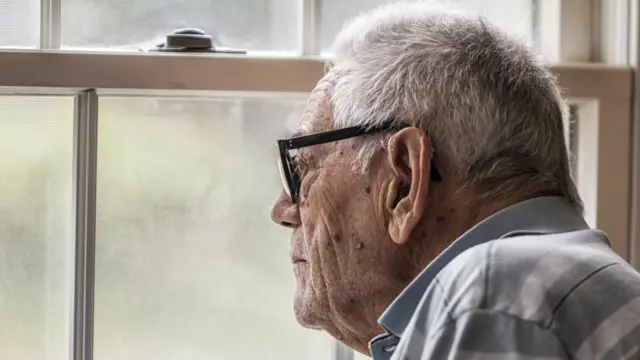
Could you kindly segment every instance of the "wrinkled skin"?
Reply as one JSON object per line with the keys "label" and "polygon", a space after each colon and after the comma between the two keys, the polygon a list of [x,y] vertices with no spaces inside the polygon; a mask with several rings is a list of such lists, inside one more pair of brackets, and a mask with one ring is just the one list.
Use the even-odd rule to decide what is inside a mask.
{"label": "wrinkled skin", "polygon": [[[294,310],[299,323],[308,328],[322,329],[345,344],[368,355],[367,345],[372,337],[382,332],[376,320],[390,303],[431,260],[462,232],[465,226],[458,221],[457,212],[461,207],[451,199],[455,189],[445,181],[436,183],[429,178],[432,157],[428,136],[416,128],[408,128],[392,134],[386,146],[379,148],[368,170],[363,172],[353,169],[358,146],[356,142],[347,140],[301,149],[296,155],[300,164],[301,186],[300,201],[296,204],[282,191],[271,211],[273,222],[292,228],[291,254],[297,286],[294,298]],[[330,96],[336,74],[330,72],[320,81],[310,97],[307,107],[297,129],[301,135],[334,129]],[[383,135],[366,135],[372,137]]]}

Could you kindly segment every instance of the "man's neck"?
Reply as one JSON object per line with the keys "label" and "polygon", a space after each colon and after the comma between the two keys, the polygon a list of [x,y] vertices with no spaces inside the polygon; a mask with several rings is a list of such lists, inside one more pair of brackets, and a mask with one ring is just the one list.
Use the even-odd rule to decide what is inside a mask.
{"label": "man's neck", "polygon": [[484,219],[518,201],[508,201],[488,203],[469,206],[470,202],[465,198],[451,196],[432,203],[435,206],[427,211],[424,219],[416,228],[409,241],[406,245],[406,262],[402,265],[406,267],[401,275],[402,283],[398,283],[393,295],[386,304],[379,303],[379,308],[369,310],[359,318],[363,320],[358,324],[350,324],[349,328],[335,329],[337,334],[331,334],[349,347],[365,355],[369,355],[368,345],[371,339],[384,331],[377,322],[378,318],[386,308],[413,280],[422,271],[443,251],[454,241],[465,232]]}

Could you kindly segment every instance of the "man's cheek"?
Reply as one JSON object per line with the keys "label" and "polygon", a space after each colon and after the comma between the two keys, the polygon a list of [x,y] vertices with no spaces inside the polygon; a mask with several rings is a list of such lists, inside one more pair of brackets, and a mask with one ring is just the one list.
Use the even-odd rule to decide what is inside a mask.
{"label": "man's cheek", "polygon": [[330,294],[335,287],[335,284],[339,282],[339,268],[335,258],[331,253],[318,249],[319,251],[315,253],[309,269],[310,270],[309,275],[311,285],[318,296],[325,298]]}
{"label": "man's cheek", "polygon": [[301,184],[300,189],[300,206],[301,210],[308,210],[312,204],[315,204],[314,200],[314,196],[312,192],[313,185],[316,181],[319,175],[312,173],[304,177]]}

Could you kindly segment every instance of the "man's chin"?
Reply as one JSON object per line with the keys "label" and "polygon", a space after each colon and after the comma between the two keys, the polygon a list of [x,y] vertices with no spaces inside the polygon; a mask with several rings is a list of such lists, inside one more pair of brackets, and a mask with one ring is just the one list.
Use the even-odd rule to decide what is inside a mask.
{"label": "man's chin", "polygon": [[302,326],[309,329],[318,330],[323,330],[323,319],[319,316],[317,316],[321,313],[317,311],[314,303],[300,294],[296,293],[294,297],[294,302],[293,307],[295,316],[298,323]]}
{"label": "man's chin", "polygon": [[297,316],[296,316],[298,323],[303,327],[310,330],[323,331],[324,331],[324,328],[321,326],[315,323],[305,321],[305,320],[300,318]]}

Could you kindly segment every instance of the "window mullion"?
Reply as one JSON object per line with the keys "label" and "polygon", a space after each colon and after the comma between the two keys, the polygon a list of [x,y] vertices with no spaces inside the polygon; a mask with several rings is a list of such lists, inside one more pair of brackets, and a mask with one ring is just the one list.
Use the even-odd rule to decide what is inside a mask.
{"label": "window mullion", "polygon": [[594,35],[593,28],[594,1],[576,0],[537,0],[535,8],[537,13],[537,30],[538,47],[547,62],[554,63],[579,62],[587,62],[593,60],[592,48]]}
{"label": "window mullion", "polygon": [[93,360],[94,302],[96,215],[96,198],[98,115],[98,97],[95,90],[86,90],[76,96],[74,127],[75,214],[75,268],[72,345],[72,360]]}
{"label": "window mullion", "polygon": [[51,50],[56,50],[61,48],[61,12],[62,0],[41,0],[40,5],[40,49]]}
{"label": "window mullion", "polygon": [[319,55],[321,50],[320,47],[321,42],[320,35],[321,11],[321,0],[301,0],[301,47],[302,55]]}
{"label": "window mullion", "polygon": [[631,19],[633,14],[631,10],[632,2],[628,0],[619,0],[615,1],[605,0],[596,1],[598,6],[593,10],[597,12],[598,28],[596,54],[596,58],[594,60],[603,62],[610,65],[622,66],[626,66],[630,64],[631,57],[630,48],[632,45],[630,42]]}
{"label": "window mullion", "polygon": [[335,340],[335,344],[333,360],[354,360],[354,350],[351,349],[347,347],[341,343]]}

